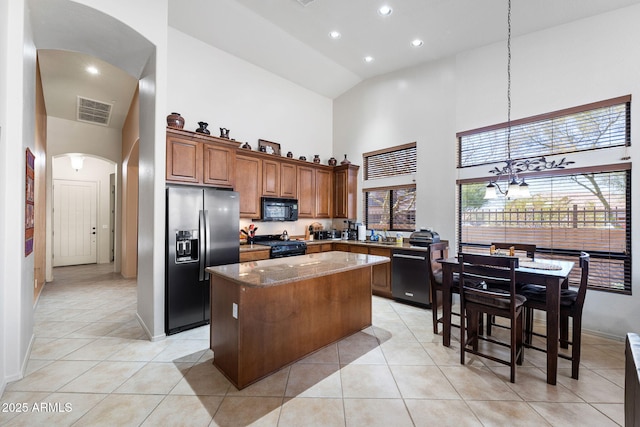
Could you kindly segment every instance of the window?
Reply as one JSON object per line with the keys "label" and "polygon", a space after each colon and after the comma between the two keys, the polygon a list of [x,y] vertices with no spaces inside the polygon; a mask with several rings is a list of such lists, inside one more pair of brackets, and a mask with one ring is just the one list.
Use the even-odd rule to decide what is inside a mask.
{"label": "window", "polygon": [[[589,288],[631,294],[631,163],[617,164],[584,166],[557,170],[535,171],[525,175],[532,198],[511,200],[505,197],[489,200],[483,199],[489,177],[469,178],[459,181],[458,236],[459,250],[487,250],[491,243],[498,241],[536,244],[538,258],[567,259],[575,261],[582,250],[591,254]],[[527,120],[519,120],[518,135],[528,135],[531,140],[530,146],[562,147],[562,153],[595,149],[609,150],[613,147],[630,145],[630,97],[624,97],[603,107],[599,102],[594,109],[581,108],[553,117],[545,117],[546,128],[538,118],[531,119],[529,129]],[[499,160],[490,155],[487,132],[495,135],[496,129],[459,133],[460,165],[476,165]],[[525,159],[553,153],[524,149],[511,149],[512,158]],[[573,269],[571,280],[575,285],[579,281],[580,269]],[[521,138],[522,147],[528,147],[526,138]]]}
{"label": "window", "polygon": [[416,142],[363,154],[364,174],[363,194],[364,200],[364,220],[367,228],[376,230],[411,231],[415,230],[416,187],[415,183],[416,161]]}

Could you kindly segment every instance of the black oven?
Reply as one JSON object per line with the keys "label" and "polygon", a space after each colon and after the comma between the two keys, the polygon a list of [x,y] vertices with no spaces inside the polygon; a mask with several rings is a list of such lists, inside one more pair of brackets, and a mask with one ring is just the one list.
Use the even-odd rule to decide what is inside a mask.
{"label": "black oven", "polygon": [[261,221],[298,221],[298,199],[293,199],[262,197],[261,200]]}

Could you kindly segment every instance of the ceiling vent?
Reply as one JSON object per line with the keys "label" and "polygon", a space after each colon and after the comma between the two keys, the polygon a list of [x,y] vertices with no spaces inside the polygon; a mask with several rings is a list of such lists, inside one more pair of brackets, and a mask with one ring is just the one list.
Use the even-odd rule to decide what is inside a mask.
{"label": "ceiling vent", "polygon": [[108,126],[110,119],[113,104],[106,103],[78,96],[77,120],[80,121],[104,126]]}
{"label": "ceiling vent", "polygon": [[314,1],[316,0],[297,0],[298,3],[305,7]]}

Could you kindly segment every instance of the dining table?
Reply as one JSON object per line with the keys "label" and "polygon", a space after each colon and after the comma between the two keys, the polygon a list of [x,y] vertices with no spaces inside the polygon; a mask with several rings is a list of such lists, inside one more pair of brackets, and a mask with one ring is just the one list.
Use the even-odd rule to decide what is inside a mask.
{"label": "dining table", "polygon": [[[559,317],[560,309],[560,289],[568,286],[568,277],[575,264],[571,261],[543,259],[534,261],[521,261],[515,271],[517,282],[544,286],[546,290],[546,314],[547,336],[546,344],[547,362],[547,384],[556,385],[557,377],[560,321]],[[443,275],[443,345],[449,347],[451,342],[451,289],[454,273],[459,272],[459,262],[457,256],[441,260]]]}

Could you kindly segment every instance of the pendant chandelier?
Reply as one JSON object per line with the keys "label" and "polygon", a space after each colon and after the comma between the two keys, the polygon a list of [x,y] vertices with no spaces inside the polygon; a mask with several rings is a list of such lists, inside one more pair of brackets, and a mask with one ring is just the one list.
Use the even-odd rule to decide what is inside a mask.
{"label": "pendant chandelier", "polygon": [[[540,171],[548,169],[564,168],[567,165],[574,163],[573,161],[567,161],[563,158],[560,162],[552,161],[547,161],[544,156],[535,159],[521,160],[512,160],[511,157],[511,45],[511,0],[508,1],[507,28],[508,26],[507,43],[507,141],[507,159],[504,161],[505,165],[501,168],[496,167],[488,172],[495,175],[495,180],[491,180],[486,188],[485,199],[493,199],[501,195],[511,199],[530,198],[531,196],[528,185],[524,178],[520,178],[518,174],[525,171]],[[504,179],[504,182],[499,182]]]}

